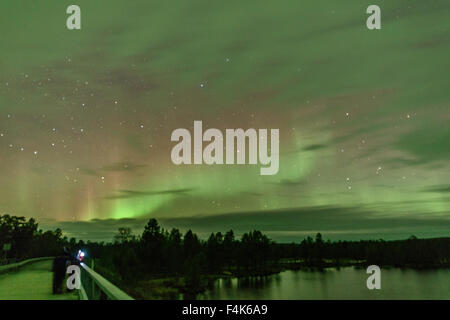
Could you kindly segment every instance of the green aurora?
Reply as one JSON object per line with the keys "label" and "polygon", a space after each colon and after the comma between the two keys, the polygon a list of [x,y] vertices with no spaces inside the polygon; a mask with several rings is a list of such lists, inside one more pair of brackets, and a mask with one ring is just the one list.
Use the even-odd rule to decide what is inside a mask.
{"label": "green aurora", "polygon": [[[137,231],[150,216],[166,221],[162,225],[189,228],[205,233],[236,228],[259,228],[275,239],[296,240],[320,230],[327,238],[403,238],[413,233],[419,236],[448,236],[450,229],[449,195],[450,119],[450,25],[448,1],[289,1],[142,1],[41,0],[37,1],[3,0],[0,5],[0,212],[37,218],[45,228],[60,226],[71,236],[89,239],[110,239],[117,226],[130,225]],[[280,170],[275,176],[259,176],[259,166],[244,165],[212,166],[203,165],[177,166],[171,163],[171,132],[178,128],[192,129],[194,120],[201,120],[207,128],[280,128]],[[66,30],[66,9],[71,3],[81,6],[82,30]],[[366,29],[366,9],[371,3],[381,6],[382,30]]]}

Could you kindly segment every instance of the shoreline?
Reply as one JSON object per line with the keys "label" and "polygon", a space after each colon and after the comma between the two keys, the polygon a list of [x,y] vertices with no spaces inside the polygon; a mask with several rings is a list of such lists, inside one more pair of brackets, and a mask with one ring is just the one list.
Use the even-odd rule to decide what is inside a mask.
{"label": "shoreline", "polygon": [[[365,261],[355,262],[351,262],[338,264],[328,263],[318,266],[307,265],[303,263],[285,262],[280,263],[276,266],[272,266],[272,268],[257,272],[232,272],[225,270],[219,274],[207,274],[199,276],[199,281],[196,287],[186,286],[186,278],[180,275],[155,275],[139,282],[141,285],[134,288],[130,289],[130,293],[137,299],[187,299],[194,299],[196,295],[201,294],[208,290],[215,281],[222,279],[239,279],[265,277],[276,275],[286,271],[305,271],[320,272],[329,269],[336,269],[352,267],[356,269],[363,269],[368,265]],[[430,271],[435,270],[450,269],[447,265],[422,267],[412,266],[406,266],[382,265],[383,268],[422,271]]]}

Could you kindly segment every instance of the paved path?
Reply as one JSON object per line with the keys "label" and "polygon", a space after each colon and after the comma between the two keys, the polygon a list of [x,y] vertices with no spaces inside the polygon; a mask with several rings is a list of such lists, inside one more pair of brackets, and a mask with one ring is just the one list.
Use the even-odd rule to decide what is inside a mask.
{"label": "paved path", "polygon": [[12,271],[4,274],[0,274],[0,300],[75,300],[79,298],[77,292],[55,295],[52,294],[52,275],[51,268],[52,260],[45,260],[27,264],[16,271]]}

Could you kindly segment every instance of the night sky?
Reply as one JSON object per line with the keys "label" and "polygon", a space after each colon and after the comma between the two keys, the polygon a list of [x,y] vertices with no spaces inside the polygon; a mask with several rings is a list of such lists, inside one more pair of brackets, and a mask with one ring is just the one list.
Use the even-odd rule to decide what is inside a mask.
{"label": "night sky", "polygon": [[[138,234],[151,216],[159,219],[164,227],[190,228],[202,235],[232,228],[238,233],[257,228],[279,241],[300,240],[319,231],[327,238],[338,239],[427,237],[449,236],[450,230],[449,194],[450,188],[450,89],[450,26],[448,1],[273,1],[269,2],[200,0],[186,1],[30,1],[2,0],[0,8],[0,213],[36,218],[44,229],[61,227],[69,237],[96,240],[110,240],[118,226],[131,226]],[[277,175],[261,176],[256,165],[206,165],[176,166],[171,161],[171,132],[179,127],[192,130],[194,120],[202,120],[204,128],[276,128],[280,130],[280,167]],[[366,29],[366,8],[371,4],[379,4],[382,12],[382,30]],[[70,31],[66,27],[66,9],[71,3],[81,6],[82,29]]]}

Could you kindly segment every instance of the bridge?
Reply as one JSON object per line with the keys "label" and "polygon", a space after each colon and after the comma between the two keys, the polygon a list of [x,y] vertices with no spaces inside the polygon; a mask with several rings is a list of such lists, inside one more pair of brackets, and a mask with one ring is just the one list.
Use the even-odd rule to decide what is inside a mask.
{"label": "bridge", "polygon": [[16,263],[0,266],[0,300],[132,300],[134,299],[83,263],[81,263],[81,289],[70,292],[64,290],[64,294],[52,294],[52,283],[53,275],[51,270],[53,257],[44,257],[31,259]]}

